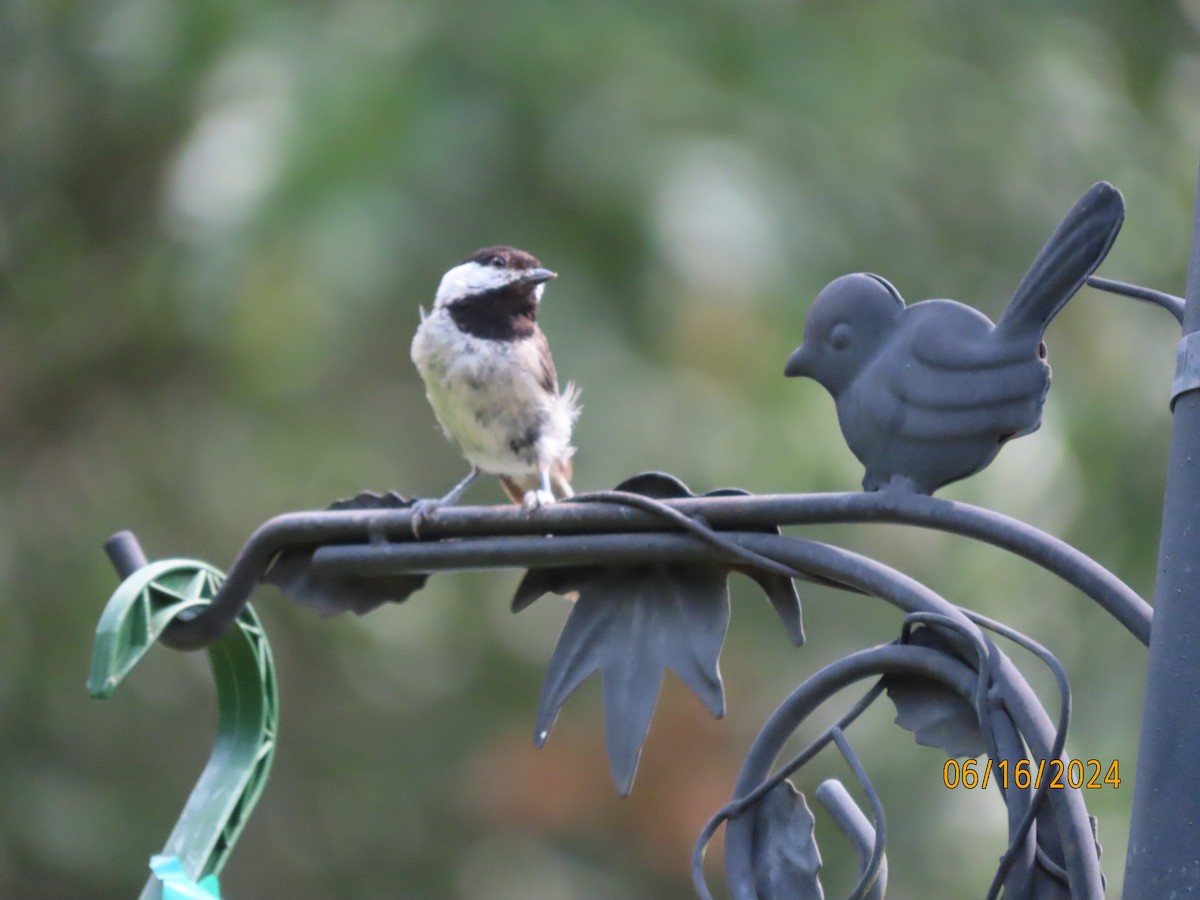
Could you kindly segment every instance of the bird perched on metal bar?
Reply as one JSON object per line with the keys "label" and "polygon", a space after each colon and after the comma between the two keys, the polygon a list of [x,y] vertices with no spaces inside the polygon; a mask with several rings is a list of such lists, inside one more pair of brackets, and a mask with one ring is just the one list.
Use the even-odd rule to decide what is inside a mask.
{"label": "bird perched on metal bar", "polygon": [[574,384],[561,391],[548,343],[536,320],[546,283],[557,276],[529,253],[505,245],[480,249],[465,262],[450,269],[441,280],[431,312],[421,311],[421,321],[411,345],[411,357],[425,384],[428,400],[447,438],[456,441],[471,467],[466,477],[441,499],[418,501],[412,514],[416,528],[444,505],[455,504],[465,489],[482,473],[498,476],[506,493],[528,511],[572,495],[572,429],[579,412]]}
{"label": "bird perched on metal bar", "polygon": [[1109,183],[1094,184],[1065,216],[1027,272],[996,325],[975,309],[952,300],[933,299],[908,306],[887,280],[872,274],[852,274],[834,280],[819,293],[806,319],[803,342],[786,362],[785,375],[813,377],[834,396],[839,423],[849,447],[865,467],[864,490],[891,489],[929,494],[990,464],[1005,441],[1037,430],[1051,377],[1043,335],[1049,323],[1105,258],[1124,220],[1123,196]]}

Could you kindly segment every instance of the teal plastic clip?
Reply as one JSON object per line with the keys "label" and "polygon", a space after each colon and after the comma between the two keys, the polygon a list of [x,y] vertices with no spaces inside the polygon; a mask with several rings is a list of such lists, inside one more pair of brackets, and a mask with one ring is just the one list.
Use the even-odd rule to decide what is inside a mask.
{"label": "teal plastic clip", "polygon": [[[214,749],[162,851],[152,862],[153,875],[142,890],[140,900],[171,900],[184,888],[206,892],[194,896],[219,897],[215,876],[220,873],[265,784],[274,754],[278,715],[277,691],[272,657],[260,621],[248,604],[231,630],[207,648],[217,689],[218,723]],[[88,691],[96,698],[110,697],[174,618],[187,609],[210,603],[225,576],[207,563],[176,559],[141,565],[126,577],[108,602],[97,626]]]}
{"label": "teal plastic clip", "polygon": [[207,875],[197,883],[187,876],[180,861],[174,856],[156,855],[150,859],[150,867],[157,879],[162,883],[162,900],[220,900],[219,885],[217,875]]}

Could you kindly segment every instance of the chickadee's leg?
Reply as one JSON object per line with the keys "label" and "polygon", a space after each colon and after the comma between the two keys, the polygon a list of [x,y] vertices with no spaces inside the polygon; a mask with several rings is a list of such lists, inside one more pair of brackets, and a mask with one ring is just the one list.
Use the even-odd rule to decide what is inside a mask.
{"label": "chickadee's leg", "polygon": [[559,500],[568,499],[574,496],[574,492],[572,488],[569,479],[557,468],[551,470],[550,481],[555,497]]}
{"label": "chickadee's leg", "polygon": [[465,490],[482,474],[477,466],[472,465],[467,475],[450,491],[442,497],[437,499],[426,499],[418,500],[411,509],[411,525],[415,537],[420,537],[419,530],[424,523],[432,518],[440,508],[456,504]]}
{"label": "chickadee's leg", "polygon": [[449,492],[437,501],[438,504],[443,506],[456,504],[465,491],[481,474],[480,469],[476,466],[472,464],[467,475]]}
{"label": "chickadee's leg", "polygon": [[542,506],[555,503],[555,496],[551,488],[550,471],[550,466],[541,466],[539,469],[541,484],[540,488],[526,492],[521,503],[525,511],[529,512]]}

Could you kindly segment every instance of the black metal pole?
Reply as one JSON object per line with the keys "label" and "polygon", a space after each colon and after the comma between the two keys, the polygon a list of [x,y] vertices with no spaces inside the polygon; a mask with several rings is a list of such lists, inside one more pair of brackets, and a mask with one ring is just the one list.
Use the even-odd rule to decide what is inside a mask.
{"label": "black metal pole", "polygon": [[1199,179],[1183,326],[1175,384],[1172,392],[1174,416],[1163,519],[1139,754],[1137,761],[1124,893],[1127,900],[1156,900],[1167,897],[1200,896],[1200,767],[1196,763],[1200,745],[1200,376],[1200,183]]}

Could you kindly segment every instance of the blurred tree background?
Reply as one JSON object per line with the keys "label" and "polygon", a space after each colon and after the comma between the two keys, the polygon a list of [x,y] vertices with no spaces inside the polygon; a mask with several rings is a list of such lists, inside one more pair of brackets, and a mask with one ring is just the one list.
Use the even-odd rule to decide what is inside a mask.
{"label": "blurred tree background", "polygon": [[[225,568],[250,532],[267,517],[371,489],[438,496],[464,472],[438,431],[407,353],[412,331],[443,270],[489,242],[524,246],[561,273],[542,310],[562,375],[583,388],[576,487],[599,490],[643,469],[671,470],[699,491],[732,484],[758,492],[856,490],[861,472],[839,436],[831,400],[817,385],[780,376],[813,295],[833,276],[865,268],[888,276],[909,299],[955,296],[995,316],[1055,223],[1090,182],[1106,177],[1126,193],[1130,217],[1103,273],[1182,293],[1200,129],[1197,0],[1016,3],[564,0],[551,2],[193,0],[9,0],[0,7],[0,896],[119,898],[136,893],[209,751],[214,703],[205,657],[156,649],[113,700],[97,704],[84,693],[93,627],[115,580],[100,547],[108,533],[131,526],[151,556],[196,556]],[[516,618],[506,610],[517,572],[440,575],[406,605],[324,621],[265,587],[256,600],[279,664],[282,714],[276,770],[222,880],[229,897],[687,898],[687,855],[701,823],[726,800],[748,741],[786,692],[825,661],[895,636],[899,615],[871,599],[804,588],[809,645],[795,651],[756,590],[738,582],[723,668],[731,713],[716,723],[669,677],[631,798],[614,798],[603,757],[598,685],[590,682],[569,705],[544,751],[530,746],[539,681],[567,607],[550,597]],[[1176,326],[1154,309],[1084,289],[1048,332],[1056,379],[1040,432],[1010,445],[988,471],[943,493],[1026,519],[1083,548],[1148,596],[1153,586]],[[1112,619],[1049,576],[1001,553],[942,535],[875,526],[809,532],[882,558],[959,602],[1024,629],[1060,655],[1077,690],[1069,753],[1121,763],[1122,788],[1091,792],[1112,893],[1120,890],[1146,653]],[[980,896],[1004,844],[1003,808],[996,797],[941,787],[942,755],[913,743],[881,707],[852,732],[888,806],[893,897]],[[830,820],[817,812],[831,894],[850,888],[849,858]],[[801,788],[845,771],[825,754]],[[468,503],[501,502],[496,485],[472,488]],[[1032,659],[1013,653],[1040,688],[1049,684]]]}

